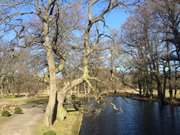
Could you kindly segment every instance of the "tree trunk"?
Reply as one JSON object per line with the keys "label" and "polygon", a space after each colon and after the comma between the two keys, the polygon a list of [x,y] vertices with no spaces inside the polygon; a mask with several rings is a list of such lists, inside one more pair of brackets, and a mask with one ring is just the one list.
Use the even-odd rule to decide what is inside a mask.
{"label": "tree trunk", "polygon": [[149,92],[150,90],[150,97],[152,100],[153,94],[153,83],[152,74],[150,72],[150,87],[149,85],[150,89]]}
{"label": "tree trunk", "polygon": [[163,105],[164,103],[164,99],[165,95],[162,91],[162,89],[161,80],[159,79],[161,79],[159,71],[159,67],[157,68],[156,69],[156,73],[154,74],[157,86],[158,97],[160,100]]}
{"label": "tree trunk", "polygon": [[67,114],[66,110],[65,110],[63,105],[64,103],[65,97],[65,93],[61,92],[59,92],[57,98],[58,102],[57,115],[57,119],[60,120],[64,120],[66,118]]}
{"label": "tree trunk", "polygon": [[174,89],[174,98],[176,98],[177,90],[177,83],[176,85],[177,81],[177,68],[175,66],[175,74],[174,78],[175,76]]}
{"label": "tree trunk", "polygon": [[166,85],[167,77],[165,69],[166,67],[164,64],[163,69],[163,75],[164,73],[163,82],[163,93],[165,96],[166,98]]}
{"label": "tree trunk", "polygon": [[56,73],[55,62],[54,60],[52,48],[49,41],[49,37],[47,36],[45,39],[45,44],[47,56],[48,66],[48,68],[50,76],[50,83],[49,81],[50,86],[49,95],[49,99],[48,104],[46,110],[46,117],[45,121],[47,126],[51,126],[56,118],[57,104],[57,94],[56,77]]}
{"label": "tree trunk", "polygon": [[138,85],[139,91],[139,95],[142,96],[142,90],[141,81],[142,80],[138,79]]}
{"label": "tree trunk", "polygon": [[87,32],[85,32],[84,37],[84,45],[83,60],[83,78],[86,79],[88,78],[89,74],[89,64],[88,66],[89,62],[88,56],[89,42],[89,33]]}
{"label": "tree trunk", "polygon": [[171,71],[170,62],[168,60],[168,69],[169,67],[168,75],[168,79],[169,87],[169,91],[170,101],[172,101],[173,95],[172,82],[171,75]]}
{"label": "tree trunk", "polygon": [[163,92],[162,93],[162,88],[160,79],[157,77],[156,76],[157,88],[158,92],[158,96],[162,104],[164,104],[164,98],[165,96]]}

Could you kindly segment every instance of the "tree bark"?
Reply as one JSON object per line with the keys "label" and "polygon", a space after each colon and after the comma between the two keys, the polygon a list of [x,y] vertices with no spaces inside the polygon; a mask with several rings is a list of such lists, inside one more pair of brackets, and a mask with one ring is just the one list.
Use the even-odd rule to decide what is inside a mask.
{"label": "tree bark", "polygon": [[167,65],[163,65],[163,75],[164,73],[163,78],[163,93],[165,96],[166,98],[166,87],[167,79],[167,75],[165,74],[167,74],[165,70],[166,66]]}
{"label": "tree bark", "polygon": [[53,54],[52,47],[50,44],[49,38],[50,37],[46,36],[45,41],[45,45],[47,56],[48,68],[50,76],[50,80],[49,82],[50,86],[49,95],[49,99],[48,104],[46,110],[46,117],[45,122],[47,126],[49,126],[53,125],[54,120],[56,119],[57,103],[57,94],[56,77],[56,71],[54,58]]}
{"label": "tree bark", "polygon": [[177,90],[177,83],[176,85],[177,81],[177,68],[175,66],[175,73],[174,78],[175,76],[174,80],[175,78],[174,87],[174,98],[176,98]]}
{"label": "tree bark", "polygon": [[65,109],[64,110],[64,106],[63,106],[66,94],[62,92],[58,92],[58,94],[57,98],[58,102],[57,115],[57,119],[60,120],[64,120],[66,116],[67,113]]}

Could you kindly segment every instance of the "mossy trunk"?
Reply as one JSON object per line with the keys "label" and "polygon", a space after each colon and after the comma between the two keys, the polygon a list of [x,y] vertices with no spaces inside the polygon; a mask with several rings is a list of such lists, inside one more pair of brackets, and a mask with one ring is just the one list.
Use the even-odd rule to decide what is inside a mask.
{"label": "mossy trunk", "polygon": [[67,111],[65,109],[63,105],[64,103],[65,98],[65,94],[63,93],[58,93],[58,98],[57,96],[58,103],[57,116],[57,120],[61,120],[61,121],[65,119],[67,115]]}

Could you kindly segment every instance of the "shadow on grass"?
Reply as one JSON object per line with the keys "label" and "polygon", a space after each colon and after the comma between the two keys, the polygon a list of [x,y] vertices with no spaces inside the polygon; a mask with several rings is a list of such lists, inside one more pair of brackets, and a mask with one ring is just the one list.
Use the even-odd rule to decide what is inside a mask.
{"label": "shadow on grass", "polygon": [[77,111],[78,112],[72,112],[68,113],[68,115],[66,119],[62,121],[56,121],[53,127],[50,128],[45,126],[42,120],[38,122],[38,123],[35,127],[34,135],[43,135],[43,133],[48,132],[46,131],[52,130],[56,132],[56,135],[77,135],[79,134],[80,126],[81,128],[82,116],[83,116],[82,113],[81,113]]}
{"label": "shadow on grass", "polygon": [[26,101],[26,104],[47,104],[48,102],[48,97],[36,97],[38,98],[33,98]]}

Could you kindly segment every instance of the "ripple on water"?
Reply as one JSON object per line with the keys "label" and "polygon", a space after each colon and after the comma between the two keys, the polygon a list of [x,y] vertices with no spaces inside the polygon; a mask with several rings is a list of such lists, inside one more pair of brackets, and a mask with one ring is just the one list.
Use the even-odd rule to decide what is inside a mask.
{"label": "ripple on water", "polygon": [[[127,98],[117,97],[110,97],[106,100],[108,101],[103,109],[103,111],[97,116],[91,117],[87,117],[85,114],[84,118],[80,133],[80,135],[180,135],[180,107],[173,107],[169,105],[162,107],[157,103],[159,102],[149,102],[139,101]],[[115,103],[117,107],[121,107],[123,110],[123,112],[114,112],[111,105],[108,103],[112,102]]]}

